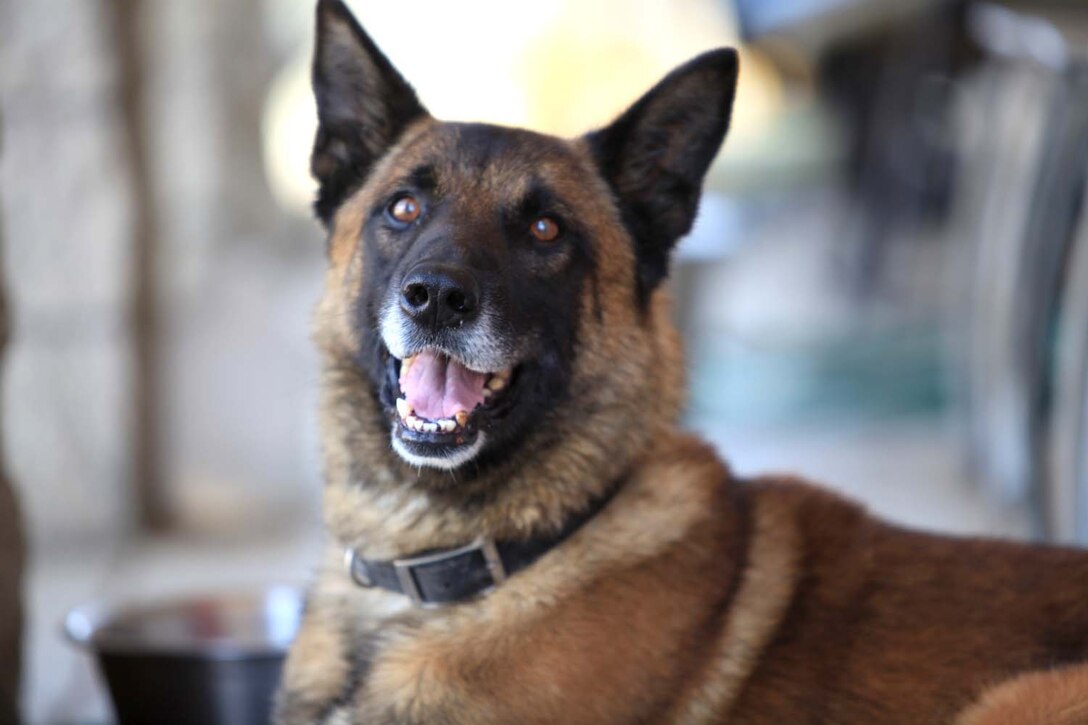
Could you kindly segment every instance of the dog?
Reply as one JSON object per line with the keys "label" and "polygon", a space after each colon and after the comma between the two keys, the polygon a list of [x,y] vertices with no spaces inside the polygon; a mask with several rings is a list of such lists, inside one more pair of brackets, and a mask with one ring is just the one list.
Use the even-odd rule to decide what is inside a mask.
{"label": "dog", "polygon": [[705,174],[727,131],[738,74],[737,54],[728,48],[705,53],[673,71],[607,127],[572,140],[484,124],[438,122],[339,0],[319,0],[313,76],[319,123],[312,156],[317,216],[327,230],[328,277],[315,316],[315,339],[323,358],[321,416],[328,546],[307,596],[299,632],[285,663],[275,716],[280,723],[930,723],[1088,723],[1088,554],[1075,550],[926,535],[882,523],[848,500],[793,479],[738,480],[708,446],[677,429],[683,398],[681,349],[664,287],[671,249],[693,224]]}

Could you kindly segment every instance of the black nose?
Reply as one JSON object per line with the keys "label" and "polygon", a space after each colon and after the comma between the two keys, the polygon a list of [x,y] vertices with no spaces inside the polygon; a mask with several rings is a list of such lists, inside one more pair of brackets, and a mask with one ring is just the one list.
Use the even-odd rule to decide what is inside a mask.
{"label": "black nose", "polygon": [[405,278],[402,285],[400,304],[404,311],[420,324],[431,326],[435,329],[460,325],[473,319],[478,312],[479,292],[478,284],[471,272],[463,268],[446,265],[431,264],[414,268]]}

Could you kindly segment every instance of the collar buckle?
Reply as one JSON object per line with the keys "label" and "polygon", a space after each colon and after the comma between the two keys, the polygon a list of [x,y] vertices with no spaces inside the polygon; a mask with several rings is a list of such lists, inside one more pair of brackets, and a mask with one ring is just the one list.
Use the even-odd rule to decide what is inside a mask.
{"label": "collar buckle", "polygon": [[443,562],[476,552],[482,555],[493,583],[478,593],[483,594],[491,591],[507,579],[507,574],[501,557],[493,540],[485,537],[480,537],[467,545],[459,548],[428,555],[393,560],[392,565],[403,593],[409,597],[415,605],[425,608],[442,607],[442,603],[431,602],[423,598],[415,574],[415,568]]}
{"label": "collar buckle", "polygon": [[346,548],[344,556],[344,566],[353,582],[359,586],[365,588],[371,588],[376,586],[371,577],[365,561],[357,555],[356,551],[352,548]]}

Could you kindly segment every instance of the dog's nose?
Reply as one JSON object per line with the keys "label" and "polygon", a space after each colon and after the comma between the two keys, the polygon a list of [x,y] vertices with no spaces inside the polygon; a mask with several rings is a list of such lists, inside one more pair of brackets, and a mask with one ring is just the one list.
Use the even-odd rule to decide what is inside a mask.
{"label": "dog's nose", "polygon": [[418,323],[431,326],[435,329],[460,325],[473,319],[478,313],[479,287],[474,275],[466,269],[443,265],[428,265],[411,271],[405,278],[402,286],[400,302],[402,309]]}

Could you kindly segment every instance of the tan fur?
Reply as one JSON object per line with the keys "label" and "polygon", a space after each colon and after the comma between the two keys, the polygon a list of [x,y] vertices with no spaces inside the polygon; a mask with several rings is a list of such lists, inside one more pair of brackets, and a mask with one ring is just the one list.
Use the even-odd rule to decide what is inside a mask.
{"label": "tan fur", "polygon": [[1088,722],[1088,666],[1078,666],[1043,672],[1030,673],[1014,678],[983,693],[982,697],[956,720],[956,725],[1082,725]]}
{"label": "tan fur", "polygon": [[[298,711],[305,712],[335,698],[339,693],[340,684],[348,677],[350,666],[346,643],[338,625],[338,618],[328,615],[340,612],[324,612],[316,608],[306,612],[303,623],[292,647],[292,655],[286,664],[282,677],[284,681],[292,690],[304,694],[293,705]],[[289,720],[297,719],[295,714],[288,712],[282,715]],[[317,600],[322,608],[328,605],[322,600]]]}
{"label": "tan fur", "polygon": [[750,551],[740,588],[726,617],[726,621],[714,655],[701,675],[695,678],[689,696],[679,701],[674,720],[680,723],[703,723],[722,718],[729,710],[736,696],[755,667],[769,639],[773,636],[792,599],[800,573],[802,546],[792,509],[773,497],[755,502],[754,522],[750,534]]}

